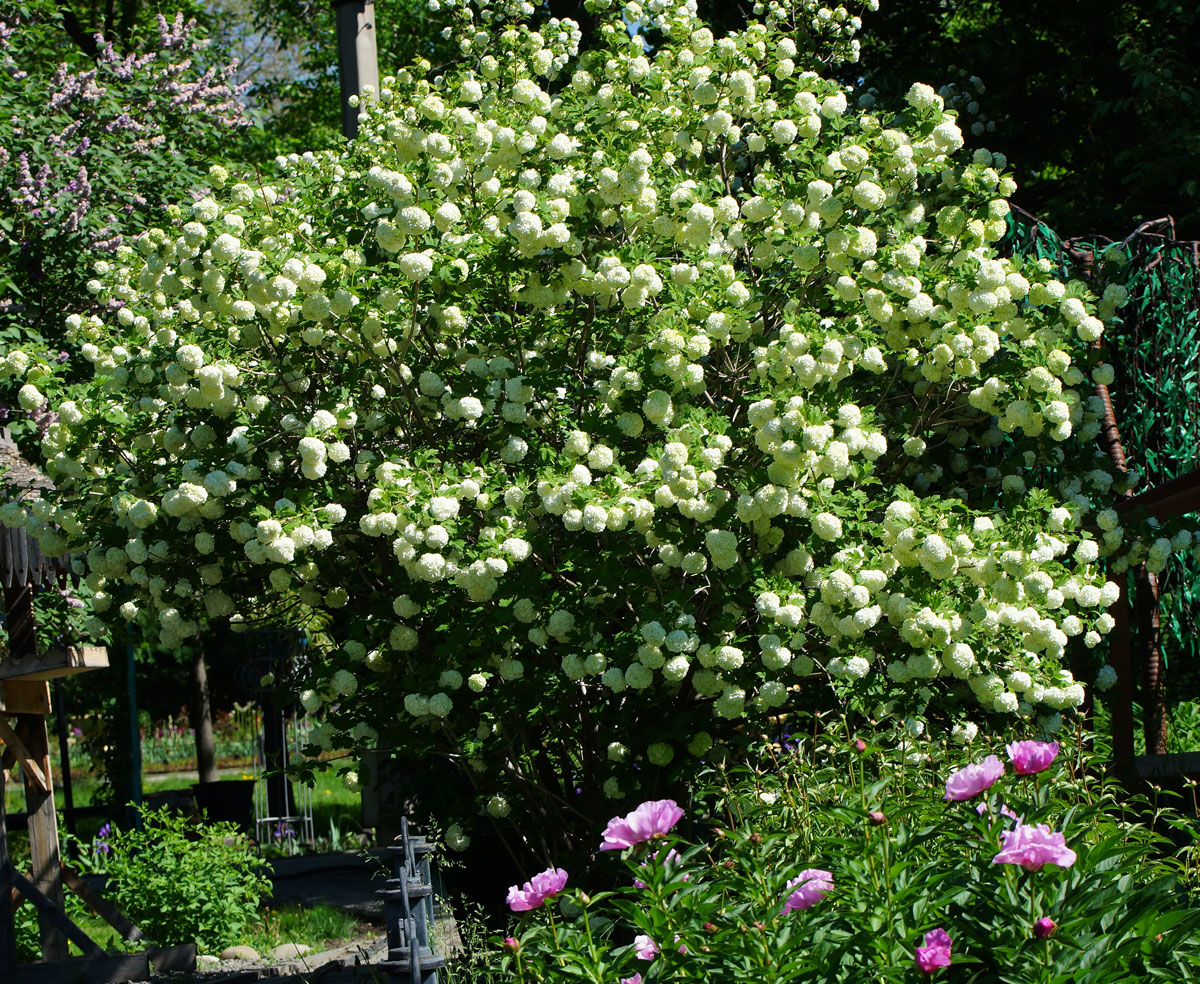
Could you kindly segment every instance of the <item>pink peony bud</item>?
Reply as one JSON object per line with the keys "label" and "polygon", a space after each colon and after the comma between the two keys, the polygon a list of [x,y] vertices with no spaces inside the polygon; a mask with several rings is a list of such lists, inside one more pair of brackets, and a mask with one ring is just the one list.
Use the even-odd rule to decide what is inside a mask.
{"label": "pink peony bud", "polygon": [[786,900],[782,911],[783,915],[796,910],[808,909],[824,898],[826,894],[834,890],[832,875],[829,871],[818,869],[806,869],[798,876],[787,883],[787,889],[795,889]]}
{"label": "pink peony bud", "polygon": [[941,967],[951,966],[951,937],[940,927],[925,934],[925,945],[917,947],[915,953],[915,963],[919,970],[926,974],[931,974]]}
{"label": "pink peony bud", "polygon": [[1058,743],[1045,743],[1034,741],[1022,741],[1007,745],[1006,749],[1015,772],[1020,775],[1035,774],[1045,770],[1051,765],[1058,753],[1060,747]]}

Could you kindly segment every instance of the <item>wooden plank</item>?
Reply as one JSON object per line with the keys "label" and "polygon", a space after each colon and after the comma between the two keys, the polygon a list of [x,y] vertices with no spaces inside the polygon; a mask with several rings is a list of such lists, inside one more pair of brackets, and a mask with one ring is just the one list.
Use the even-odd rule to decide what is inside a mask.
{"label": "wooden plank", "polygon": [[49,715],[51,711],[49,684],[45,681],[29,681],[17,679],[0,680],[0,713],[15,714],[30,714]]}
{"label": "wooden plank", "polygon": [[154,974],[160,974],[168,972],[192,972],[196,971],[197,951],[196,943],[188,943],[165,947],[149,948],[147,952]]}
{"label": "wooden plank", "polygon": [[60,961],[23,965],[16,971],[12,984],[114,984],[131,981],[145,981],[150,979],[149,960],[145,953],[91,958],[77,958]]}
{"label": "wooden plank", "polygon": [[27,655],[19,659],[15,655],[0,661],[0,679],[20,679],[28,681],[45,681],[110,666],[106,647],[89,646],[55,648],[42,655]]}
{"label": "wooden plank", "polygon": [[39,922],[43,917],[58,929],[67,939],[76,944],[85,955],[90,957],[103,956],[104,951],[68,918],[62,908],[56,905],[31,881],[18,871],[9,862],[9,875],[14,885],[28,901],[35,906],[39,914]]}
{"label": "wooden plank", "polygon": [[1161,520],[1176,517],[1200,510],[1200,469],[1195,469],[1183,475],[1160,484],[1118,504],[1117,508],[1120,512],[1144,510],[1150,515]]}
{"label": "wooden plank", "polygon": [[[40,791],[29,772],[25,773],[25,795],[27,807],[32,877],[33,884],[60,912],[64,911],[65,903],[62,887],[61,863],[54,798],[52,792],[52,774],[45,717],[32,715],[22,715],[17,718],[16,729],[32,756],[38,763],[51,788],[49,792]],[[70,955],[66,936],[57,922],[44,911],[39,911],[42,959],[49,961],[67,959]]]}
{"label": "wooden plank", "polygon": [[51,792],[47,779],[41,768],[21,739],[3,718],[0,718],[0,740],[11,747],[15,754],[19,763],[43,793]]}
{"label": "wooden plank", "polygon": [[1200,776],[1200,752],[1183,752],[1181,753],[1152,754],[1136,756],[1135,763],[1137,775],[1142,779],[1171,778],[1182,775]]}
{"label": "wooden plank", "polygon": [[107,900],[67,864],[63,862],[62,867],[63,879],[66,886],[84,902],[93,913],[103,919],[119,933],[125,941],[136,942],[143,939],[143,933],[130,919]]}

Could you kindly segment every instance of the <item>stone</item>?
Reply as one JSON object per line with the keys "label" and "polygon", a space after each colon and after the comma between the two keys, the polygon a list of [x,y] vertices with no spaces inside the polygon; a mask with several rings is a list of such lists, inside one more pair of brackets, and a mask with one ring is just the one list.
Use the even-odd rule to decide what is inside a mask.
{"label": "stone", "polygon": [[197,963],[197,969],[204,970],[213,969],[219,966],[222,958],[207,954],[199,954],[196,959]]}
{"label": "stone", "polygon": [[256,962],[261,959],[257,951],[251,947],[246,945],[240,945],[227,948],[221,952],[220,957],[221,961],[251,961]]}
{"label": "stone", "polygon": [[284,961],[291,960],[304,955],[311,951],[311,946],[305,944],[285,943],[274,948],[271,952],[274,959],[278,961]]}

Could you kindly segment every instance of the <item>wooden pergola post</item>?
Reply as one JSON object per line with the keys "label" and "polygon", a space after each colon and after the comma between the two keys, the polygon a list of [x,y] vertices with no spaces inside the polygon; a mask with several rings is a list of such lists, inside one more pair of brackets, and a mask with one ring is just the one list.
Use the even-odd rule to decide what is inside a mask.
{"label": "wooden pergola post", "polygon": [[0,766],[0,972],[6,981],[15,978],[17,962],[17,955],[11,879],[9,873],[9,861],[5,812],[7,770]]}
{"label": "wooden pergola post", "polygon": [[349,104],[350,96],[362,97],[364,87],[370,85],[378,95],[379,83],[376,49],[374,0],[333,0],[336,21],[343,135],[350,140],[357,136],[359,109]]}
{"label": "wooden pergola post", "polygon": [[[33,884],[60,910],[65,908],[48,736],[44,716],[37,714],[18,714],[11,734],[0,733],[10,745],[12,736],[18,740],[13,749],[22,765],[27,808]],[[36,633],[33,611],[32,586],[28,581],[23,584],[14,583],[4,587],[5,604],[11,659],[36,658]],[[43,960],[60,960],[69,957],[68,940],[61,928],[39,911],[39,926]]]}
{"label": "wooden pergola post", "polygon": [[[1113,705],[1113,735],[1114,753],[1119,770],[1134,778],[1160,774],[1166,767],[1166,723],[1161,658],[1159,650],[1156,582],[1143,566],[1133,572],[1142,596],[1137,613],[1145,722],[1146,756],[1139,758],[1134,755],[1132,707],[1137,679],[1130,642],[1130,630],[1134,617],[1128,597],[1128,577],[1120,577],[1121,597],[1114,611],[1116,622],[1112,636],[1112,664],[1117,673],[1117,693]],[[1118,503],[1116,508],[1122,516],[1142,514],[1161,521],[1200,511],[1200,468],[1187,473]]]}

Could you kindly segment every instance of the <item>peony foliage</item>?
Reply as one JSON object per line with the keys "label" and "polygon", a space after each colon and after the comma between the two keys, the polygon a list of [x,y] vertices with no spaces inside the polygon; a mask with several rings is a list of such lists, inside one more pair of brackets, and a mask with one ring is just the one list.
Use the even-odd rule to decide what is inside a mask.
{"label": "peony foliage", "polygon": [[1190,547],[1190,533],[1126,529],[1111,502],[1137,479],[1116,472],[1096,446],[1102,408],[1089,386],[1113,378],[1097,343],[1126,296],[1059,281],[1048,264],[997,255],[1014,183],[1000,154],[971,149],[933,88],[915,83],[902,106],[883,109],[829,77],[831,64],[855,57],[857,17],[807,1],[766,6],[744,32],[716,39],[687,5],[591,3],[604,18],[598,49],[579,53],[577,25],[552,19],[535,28],[521,5],[452,3],[460,60],[436,76],[420,61],[364,100],[361,137],[341,151],[281,158],[272,183],[235,182],[219,167],[199,198],[98,266],[89,288],[115,312],[66,318],[69,334],[95,375],[70,385],[55,367],[14,351],[3,363],[31,408],[48,399],[58,415],[41,446],[58,498],[0,514],[34,533],[47,553],[75,550],[95,598],[94,630],[141,618],[172,648],[218,617],[240,624],[329,625],[332,643],[309,664],[303,706],[326,714],[315,745],[434,747],[465,766],[492,816],[649,793],[734,730],[834,686],[876,698],[1038,718],[1049,731],[1085,694],[1065,664],[1074,641],[1093,648],[1113,625],[1106,571]]}

